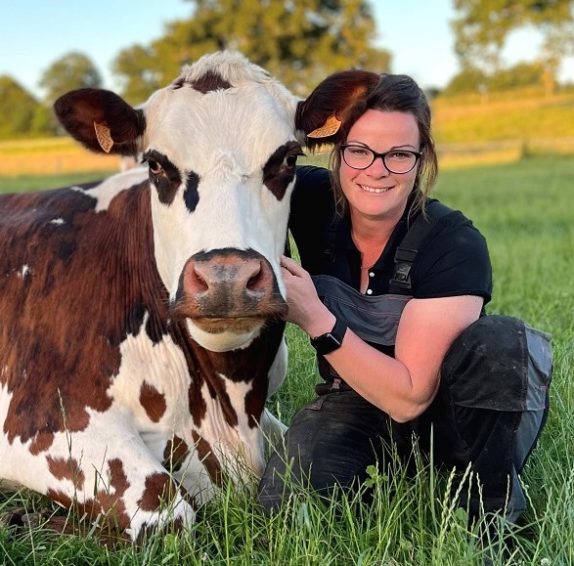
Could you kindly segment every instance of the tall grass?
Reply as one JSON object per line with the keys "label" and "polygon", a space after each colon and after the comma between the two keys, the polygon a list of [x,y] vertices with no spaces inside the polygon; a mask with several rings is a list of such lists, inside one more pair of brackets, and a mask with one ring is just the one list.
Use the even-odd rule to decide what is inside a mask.
{"label": "tall grass", "polygon": [[[345,497],[328,506],[301,488],[289,506],[273,517],[266,517],[256,505],[253,485],[242,491],[226,486],[216,499],[202,509],[198,523],[185,533],[152,536],[143,546],[101,547],[96,536],[57,536],[41,528],[0,529],[0,564],[100,564],[129,565],[142,564],[337,565],[481,565],[485,555],[478,541],[478,527],[467,528],[465,514],[454,505],[451,493],[457,486],[455,479],[420,462],[414,479],[397,463],[383,475],[372,471],[369,481],[376,491],[373,503],[369,508]],[[524,473],[523,481],[531,505],[520,527],[507,534],[511,542],[510,557],[494,546],[490,554],[494,564],[557,565],[574,564],[574,397],[571,384],[574,362],[574,216],[571,209],[574,201],[574,161],[566,158],[532,158],[513,164],[443,172],[435,194],[446,204],[464,211],[488,239],[494,272],[494,297],[488,311],[515,315],[554,335],[555,371],[551,395],[552,407],[546,430]],[[315,363],[306,338],[296,329],[289,326],[290,368],[286,384],[268,405],[286,421],[314,393]],[[33,494],[0,495],[0,513],[7,513],[17,507],[55,509],[45,500]]]}

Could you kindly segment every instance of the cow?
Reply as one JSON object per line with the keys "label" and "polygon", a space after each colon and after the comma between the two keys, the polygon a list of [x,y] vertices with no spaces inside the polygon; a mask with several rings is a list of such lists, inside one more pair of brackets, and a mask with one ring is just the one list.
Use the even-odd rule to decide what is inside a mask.
{"label": "cow", "polygon": [[264,438],[281,432],[282,424],[264,409],[267,397],[277,390],[286,373],[287,353],[283,335],[286,300],[279,262],[285,248],[290,196],[305,135],[324,122],[325,111],[310,101],[299,100],[261,68],[235,52],[225,51],[204,56],[183,68],[180,76],[136,108],[108,90],[82,89],[66,93],[55,102],[56,115],[69,134],[92,151],[141,157],[143,165],[92,184],[35,193],[1,195],[0,205],[0,481],[29,488],[92,517],[105,516],[134,542],[151,529],[187,526],[194,521],[197,507],[210,499],[226,479],[238,484],[261,473],[264,463]]}

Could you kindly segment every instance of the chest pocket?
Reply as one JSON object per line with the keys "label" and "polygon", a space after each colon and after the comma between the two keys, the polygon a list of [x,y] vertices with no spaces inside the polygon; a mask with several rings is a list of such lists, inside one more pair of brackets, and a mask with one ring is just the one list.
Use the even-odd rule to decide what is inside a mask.
{"label": "chest pocket", "polygon": [[312,278],[318,294],[324,304],[337,318],[345,321],[349,327],[362,339],[374,345],[390,347],[394,346],[400,318],[404,308],[412,297],[407,295],[393,294],[387,294],[375,296],[364,295],[335,277],[327,275],[317,275]]}

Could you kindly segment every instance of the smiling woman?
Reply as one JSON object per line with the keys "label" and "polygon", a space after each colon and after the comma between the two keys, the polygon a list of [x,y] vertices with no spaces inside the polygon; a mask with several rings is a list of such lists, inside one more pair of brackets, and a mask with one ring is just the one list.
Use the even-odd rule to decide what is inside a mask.
{"label": "smiling woman", "polygon": [[[511,317],[485,316],[484,305],[490,301],[492,289],[491,267],[485,239],[465,216],[428,197],[437,173],[437,159],[431,132],[430,108],[422,89],[408,76],[347,71],[328,78],[310,96],[322,101],[323,123],[314,124],[310,136],[333,143],[331,172],[315,167],[301,167],[293,194],[290,226],[301,257],[302,267],[287,257],[281,263],[289,307],[287,318],[308,334],[317,352],[319,372],[324,382],[317,385],[317,398],[297,413],[286,436],[285,450],[273,454],[260,485],[260,499],[265,508],[276,510],[289,495],[289,475],[323,495],[360,488],[370,466],[379,466],[386,476],[386,466],[396,454],[410,468],[416,445],[429,460],[462,473],[470,468],[471,486],[461,488],[460,506],[467,509],[472,520],[485,511],[499,513],[514,522],[527,506],[518,477],[542,428],[547,411],[548,388],[552,363],[547,337]],[[359,492],[368,499],[372,493],[363,487]]]}

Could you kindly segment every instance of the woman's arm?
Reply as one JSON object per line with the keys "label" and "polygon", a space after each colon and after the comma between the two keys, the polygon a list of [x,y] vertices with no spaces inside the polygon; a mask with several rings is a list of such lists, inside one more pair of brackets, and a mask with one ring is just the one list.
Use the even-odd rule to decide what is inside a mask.
{"label": "woman's arm", "polygon": [[[399,325],[395,347],[395,358],[383,354],[365,342],[349,329],[346,333],[342,346],[325,357],[337,372],[355,391],[399,422],[405,422],[416,418],[430,405],[436,393],[439,381],[439,370],[448,348],[461,331],[478,319],[483,303],[483,297],[465,295],[430,299],[412,299],[404,308]],[[289,309],[287,320],[299,325],[311,338],[332,330],[336,318],[323,304],[318,297],[309,274],[294,261],[284,257],[282,261],[283,274],[287,290]]]}

